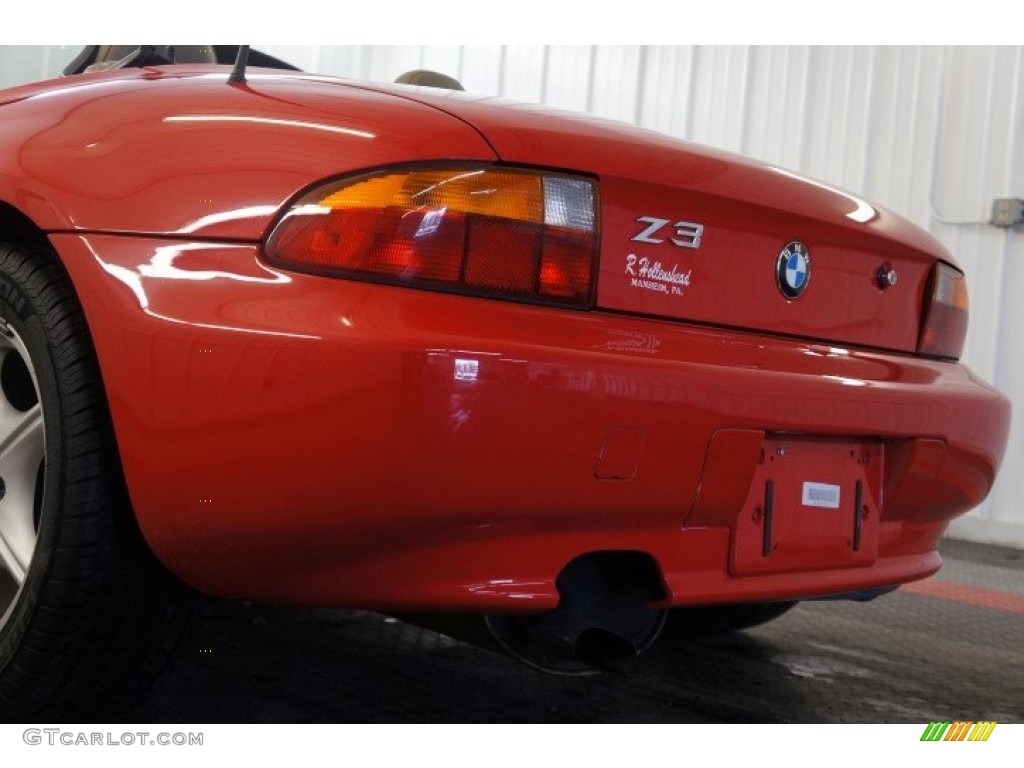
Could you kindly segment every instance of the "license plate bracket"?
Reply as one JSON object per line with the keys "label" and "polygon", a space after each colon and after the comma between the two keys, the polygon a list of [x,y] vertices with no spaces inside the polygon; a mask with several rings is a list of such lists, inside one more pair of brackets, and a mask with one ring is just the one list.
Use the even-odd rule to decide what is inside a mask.
{"label": "license plate bracket", "polygon": [[877,558],[881,484],[885,446],[878,442],[770,436],[765,438],[747,499],[733,526],[730,565],[730,573],[739,576],[872,565]]}

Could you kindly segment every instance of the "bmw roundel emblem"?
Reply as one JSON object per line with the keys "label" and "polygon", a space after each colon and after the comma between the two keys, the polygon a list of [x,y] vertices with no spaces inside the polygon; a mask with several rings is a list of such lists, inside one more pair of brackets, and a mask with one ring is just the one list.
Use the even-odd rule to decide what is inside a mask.
{"label": "bmw roundel emblem", "polygon": [[786,245],[779,254],[776,267],[776,278],[779,289],[786,298],[790,300],[800,297],[807,287],[810,277],[810,261],[808,249],[802,242],[794,241]]}

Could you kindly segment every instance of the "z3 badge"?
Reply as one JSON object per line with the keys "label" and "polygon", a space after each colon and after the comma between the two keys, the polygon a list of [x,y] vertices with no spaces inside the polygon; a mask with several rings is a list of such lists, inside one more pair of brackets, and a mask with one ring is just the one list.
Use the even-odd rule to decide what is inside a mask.
{"label": "z3 badge", "polygon": [[[655,235],[668,234],[667,241],[679,247],[699,249],[704,232],[704,224],[682,221],[670,223],[671,220],[648,216],[641,216],[636,219],[637,223],[645,224],[644,229],[631,238],[632,241],[656,245],[666,242],[666,238]],[[671,227],[670,232],[664,232],[666,227]]]}

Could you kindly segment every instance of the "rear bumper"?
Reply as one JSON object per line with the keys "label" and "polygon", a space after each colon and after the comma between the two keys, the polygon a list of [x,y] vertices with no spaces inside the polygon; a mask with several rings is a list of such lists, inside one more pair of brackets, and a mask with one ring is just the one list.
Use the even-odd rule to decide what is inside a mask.
{"label": "rear bumper", "polygon": [[[662,571],[671,604],[807,597],[885,586],[927,576],[940,567],[935,546],[949,520],[980,502],[991,487],[1006,441],[1010,404],[960,365],[606,314],[573,312],[278,272],[260,263],[255,246],[192,244],[124,237],[59,235],[52,238],[79,291],[98,353],[132,501],[144,535],[158,557],[185,581],[210,594],[400,610],[541,611],[558,602],[553,580],[570,559],[595,549],[649,552]],[[757,461],[749,447],[768,433],[878,442],[886,452],[876,558],[852,566],[735,577],[730,570],[730,543]]]}

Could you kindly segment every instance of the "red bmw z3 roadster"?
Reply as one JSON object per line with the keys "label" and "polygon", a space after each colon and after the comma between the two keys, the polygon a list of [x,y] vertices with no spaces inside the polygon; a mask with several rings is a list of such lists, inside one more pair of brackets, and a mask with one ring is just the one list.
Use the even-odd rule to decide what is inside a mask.
{"label": "red bmw z3 roadster", "polygon": [[870,598],[938,570],[937,544],[949,520],[979,504],[991,488],[1007,439],[1009,402],[959,363],[968,319],[967,285],[952,255],[928,233],[863,199],[788,171],[621,124],[422,85],[364,83],[304,74],[244,46],[89,46],[58,80],[0,91],[0,711],[24,717],[102,703],[154,668],[178,635],[192,594],[373,609],[460,630],[545,670],[576,674],[622,665],[664,633],[678,638],[754,626],[809,598]]}

